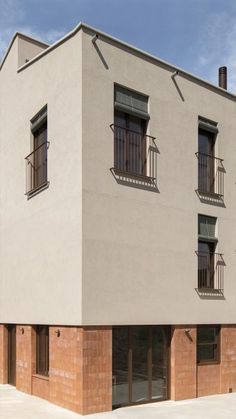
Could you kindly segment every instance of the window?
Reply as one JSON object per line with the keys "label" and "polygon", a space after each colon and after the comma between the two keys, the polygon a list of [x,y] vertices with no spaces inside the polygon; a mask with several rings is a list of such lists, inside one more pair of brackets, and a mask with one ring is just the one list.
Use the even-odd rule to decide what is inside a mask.
{"label": "window", "polygon": [[215,254],[215,248],[217,243],[216,232],[216,218],[202,215],[199,215],[198,218],[198,289],[215,289],[215,287],[219,285],[215,283],[217,278],[215,274],[216,274],[216,269],[218,265],[217,254]]}
{"label": "window", "polygon": [[206,120],[202,118],[199,118],[198,143],[198,151],[197,155],[198,159],[198,192],[208,195],[218,195],[223,196],[223,174],[224,172],[222,164],[223,160],[215,157],[215,146],[216,138],[218,131],[217,124],[213,122]]}
{"label": "window", "polygon": [[47,151],[48,147],[47,134],[47,107],[44,107],[31,121],[32,146],[33,151],[26,157],[26,179],[27,183],[26,188],[26,194],[29,195],[37,191],[48,184],[47,179]]}
{"label": "window", "polygon": [[220,338],[219,340],[220,332],[220,326],[199,326],[197,329],[197,363],[204,363],[219,362],[220,354]]}
{"label": "window", "polygon": [[37,326],[36,329],[36,373],[40,375],[48,376],[49,372],[49,327],[44,325],[45,326]]}
{"label": "window", "polygon": [[120,86],[115,86],[114,137],[114,169],[118,171],[141,176],[148,176],[149,174],[147,168],[147,153],[149,138],[153,138],[146,135],[147,126],[147,122],[149,118],[148,109],[148,97]]}

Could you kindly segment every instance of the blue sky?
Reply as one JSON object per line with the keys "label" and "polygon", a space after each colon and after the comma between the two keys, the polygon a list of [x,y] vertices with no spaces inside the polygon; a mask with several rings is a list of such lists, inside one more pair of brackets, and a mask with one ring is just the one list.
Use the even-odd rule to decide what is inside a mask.
{"label": "blue sky", "polygon": [[1,59],[13,35],[17,30],[50,43],[54,42],[71,30],[81,21],[86,23],[149,52],[217,85],[217,68],[223,65],[228,66],[228,78],[229,90],[236,92],[236,0],[0,0],[0,59]]}

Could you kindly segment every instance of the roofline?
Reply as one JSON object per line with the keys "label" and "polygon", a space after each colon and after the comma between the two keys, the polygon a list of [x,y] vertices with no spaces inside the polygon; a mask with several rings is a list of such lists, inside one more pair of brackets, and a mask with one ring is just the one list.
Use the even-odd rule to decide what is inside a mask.
{"label": "roofline", "polygon": [[19,32],[16,32],[13,36],[4,55],[0,65],[0,71],[9,53],[14,42],[17,37],[30,41],[40,46],[42,46],[48,48],[49,46],[50,45],[37,39]]}
{"label": "roofline", "polygon": [[[63,37],[33,58],[18,68],[17,72],[21,72],[28,67],[45,55],[49,53],[53,50],[72,37],[78,32],[83,29],[90,31],[100,36],[104,39],[107,39],[114,42],[122,47],[125,47],[135,52],[144,57],[151,59],[155,62],[160,64],[166,67],[171,71],[178,71],[179,75],[185,76],[191,79],[192,81],[197,82],[209,87],[214,90],[218,93],[229,97],[234,100],[236,99],[236,95],[220,87],[213,84],[208,81],[197,76],[181,68],[176,66],[153,55],[147,52],[108,34],[82,22],[80,22],[73,30],[68,33]],[[19,33],[16,33],[11,42],[0,68],[0,70],[11,47],[14,40],[17,35],[26,36]],[[39,42],[43,45],[48,45],[43,43],[32,38],[28,37],[30,39]]]}

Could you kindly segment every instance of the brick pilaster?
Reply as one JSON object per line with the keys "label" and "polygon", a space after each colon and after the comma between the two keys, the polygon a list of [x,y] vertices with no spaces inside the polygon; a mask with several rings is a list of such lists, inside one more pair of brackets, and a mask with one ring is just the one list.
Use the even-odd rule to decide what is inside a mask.
{"label": "brick pilaster", "polygon": [[[50,327],[49,332],[49,344],[50,350],[49,369],[50,394],[49,398],[51,402],[80,413],[82,412],[82,385],[83,381],[82,377],[82,365],[83,361],[82,357],[83,351],[83,329],[76,327]],[[57,334],[58,329],[60,335]]]}
{"label": "brick pilaster", "polygon": [[0,325],[0,383],[5,385],[8,381],[8,334],[7,327],[4,325]]}
{"label": "brick pilaster", "polygon": [[35,332],[33,326],[28,326],[22,325],[16,327],[16,388],[21,391],[31,394],[32,390],[32,375],[35,370]]}
{"label": "brick pilaster", "polygon": [[172,326],[171,353],[171,391],[170,398],[173,400],[179,400],[191,398],[196,398],[196,376],[197,372],[196,367],[196,326]]}
{"label": "brick pilaster", "polygon": [[88,327],[84,328],[83,337],[83,409],[82,413],[86,414],[98,412],[108,411],[112,409],[112,327]]}
{"label": "brick pilaster", "polygon": [[225,325],[221,327],[221,385],[220,389],[221,393],[226,393],[231,391],[236,392],[236,325]]}

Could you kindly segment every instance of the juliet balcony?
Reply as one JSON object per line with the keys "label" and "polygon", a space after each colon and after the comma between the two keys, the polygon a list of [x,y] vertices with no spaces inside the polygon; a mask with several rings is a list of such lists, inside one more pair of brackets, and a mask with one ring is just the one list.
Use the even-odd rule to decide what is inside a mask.
{"label": "juliet balcony", "polygon": [[47,153],[49,142],[45,142],[35,149],[28,155],[27,155],[25,159],[26,163],[26,195],[29,196],[35,193],[48,185],[48,176],[47,157]]}
{"label": "juliet balcony", "polygon": [[212,291],[223,292],[224,288],[224,268],[225,264],[223,258],[223,254],[219,253],[203,252],[198,251],[196,252],[198,259],[198,290],[207,291]]}
{"label": "juliet balcony", "polygon": [[210,155],[198,152],[196,155],[198,159],[198,187],[197,192],[201,195],[216,197],[223,199],[224,193],[224,176],[225,170],[223,164],[223,159],[214,157]]}

